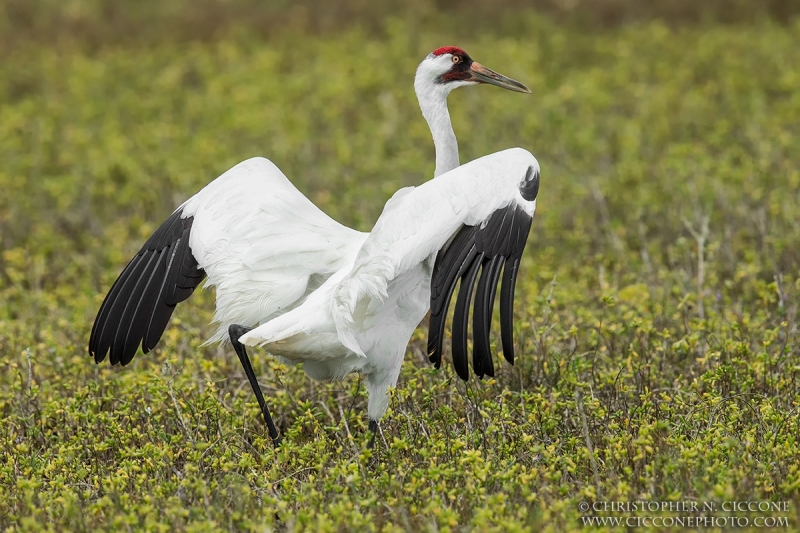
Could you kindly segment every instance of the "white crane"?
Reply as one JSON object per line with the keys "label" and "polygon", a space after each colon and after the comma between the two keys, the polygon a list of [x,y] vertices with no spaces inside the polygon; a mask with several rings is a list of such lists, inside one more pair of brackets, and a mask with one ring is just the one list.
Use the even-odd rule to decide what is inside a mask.
{"label": "white crane", "polygon": [[216,286],[216,331],[206,343],[231,340],[258,401],[273,441],[279,439],[244,346],[260,346],[289,364],[303,363],[305,372],[315,380],[335,380],[357,371],[365,376],[369,392],[368,415],[372,439],[388,404],[388,388],[396,384],[408,340],[430,307],[431,315],[428,346],[431,362],[440,367],[447,310],[456,285],[461,280],[453,318],[452,359],[459,377],[468,380],[467,331],[473,292],[473,369],[477,376],[495,375],[488,337],[497,284],[503,271],[500,305],[502,347],[505,358],[513,364],[513,295],[518,266],[534,214],[539,184],[539,162],[528,152],[518,147],[486,156],[459,167],[458,149],[445,100],[455,87],[486,83],[519,92],[531,93],[524,85],[481,66],[458,47],[442,47],[429,54],[418,67],[414,85],[424,117],[431,128],[436,152],[435,178],[419,186],[403,188],[393,195],[370,233],[358,232],[335,222],[298,191],[274,164],[263,158],[251,158],[230,169],[180,206],[152,235],[115,281],[99,310],[91,332],[89,350],[98,364],[110,353],[111,365],[130,363],[140,344],[145,354],[159,341],[176,304],[188,298],[207,275],[206,286]]}

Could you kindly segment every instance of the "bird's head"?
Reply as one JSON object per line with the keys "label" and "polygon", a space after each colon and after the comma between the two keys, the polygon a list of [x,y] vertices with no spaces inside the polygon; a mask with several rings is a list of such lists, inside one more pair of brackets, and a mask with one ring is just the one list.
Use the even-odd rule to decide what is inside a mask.
{"label": "bird's head", "polygon": [[447,94],[452,90],[458,87],[480,84],[489,84],[513,91],[525,93],[532,93],[529,89],[521,83],[491,70],[475,61],[463,49],[452,46],[447,46],[436,49],[427,56],[418,67],[415,79],[415,85],[418,93],[432,91]]}

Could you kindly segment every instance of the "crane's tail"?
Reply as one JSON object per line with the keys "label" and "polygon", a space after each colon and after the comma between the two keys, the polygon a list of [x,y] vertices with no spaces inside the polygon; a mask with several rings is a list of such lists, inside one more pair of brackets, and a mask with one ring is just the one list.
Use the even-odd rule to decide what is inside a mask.
{"label": "crane's tail", "polygon": [[291,312],[273,319],[268,322],[249,331],[240,337],[239,340],[242,344],[249,346],[268,347],[273,344],[279,343],[297,335],[302,334],[306,332],[301,321],[295,320]]}

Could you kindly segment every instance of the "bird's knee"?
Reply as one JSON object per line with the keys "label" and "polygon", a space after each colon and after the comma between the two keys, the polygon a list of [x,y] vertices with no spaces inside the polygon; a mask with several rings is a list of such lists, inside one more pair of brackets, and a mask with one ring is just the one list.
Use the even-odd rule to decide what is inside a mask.
{"label": "bird's knee", "polygon": [[238,342],[239,338],[246,333],[252,329],[238,324],[231,324],[228,329],[229,335],[233,343],[234,342]]}

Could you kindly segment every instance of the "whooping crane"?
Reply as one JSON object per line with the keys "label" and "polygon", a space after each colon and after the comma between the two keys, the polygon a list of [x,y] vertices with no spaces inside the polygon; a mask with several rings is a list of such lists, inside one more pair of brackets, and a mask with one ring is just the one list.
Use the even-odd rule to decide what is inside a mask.
{"label": "whooping crane", "polygon": [[452,355],[455,370],[462,379],[468,380],[467,333],[473,290],[473,369],[478,377],[495,375],[488,337],[497,285],[503,272],[500,306],[502,350],[506,359],[513,364],[513,296],[518,267],[534,213],[539,185],[539,162],[527,151],[518,147],[489,155],[459,167],[458,147],[446,103],[449,92],[458,87],[485,83],[528,94],[530,89],[475,62],[460,47],[442,47],[429,54],[418,67],[414,85],[422,112],[431,130],[436,150],[435,178],[419,186],[402,188],[391,197],[370,234],[356,231],[335,222],[301,194],[271,161],[254,157],[234,166],[180,206],[152,235],[115,281],[99,310],[91,332],[89,352],[99,364],[109,353],[111,365],[130,363],[140,345],[145,354],[157,344],[176,305],[188,298],[207,275],[206,287],[216,286],[216,331],[206,343],[231,340],[258,401],[273,441],[279,438],[244,346],[260,346],[289,364],[303,363],[305,372],[315,380],[336,380],[356,371],[365,376],[369,392],[368,415],[372,439],[388,404],[388,388],[396,384],[409,338],[430,308],[429,356],[438,369],[441,363],[445,318],[457,282],[461,281],[453,318]]}

